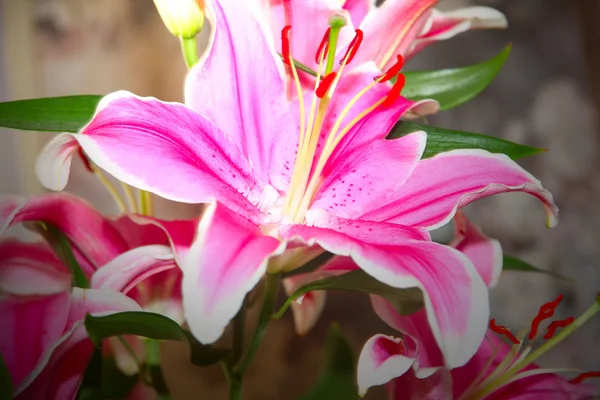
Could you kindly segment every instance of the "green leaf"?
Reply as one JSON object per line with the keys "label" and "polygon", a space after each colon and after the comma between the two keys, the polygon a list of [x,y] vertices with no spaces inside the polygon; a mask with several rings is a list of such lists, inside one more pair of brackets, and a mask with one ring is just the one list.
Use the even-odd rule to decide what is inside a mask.
{"label": "green leaf", "polygon": [[335,399],[344,400],[359,399],[355,387],[355,375],[354,358],[350,346],[341,333],[338,325],[335,323],[331,326],[327,340],[326,351],[324,363],[325,367],[315,386],[299,399],[304,400],[330,400]]}
{"label": "green leaf", "polygon": [[522,260],[515,257],[505,255],[503,258],[503,270],[506,271],[510,270],[515,271],[532,272],[543,273],[565,281],[573,283],[573,280],[556,273],[535,267],[528,263]]}
{"label": "green leaf", "polygon": [[72,96],[32,99],[0,103],[0,126],[14,129],[40,131],[65,132],[77,132],[91,119],[102,96],[96,95],[78,95]]}
{"label": "green leaf", "polygon": [[77,398],[79,400],[102,400],[102,384],[103,379],[102,371],[103,373],[102,362],[102,352],[101,348],[95,348],[91,358],[86,369]]}
{"label": "green leaf", "polygon": [[100,317],[86,316],[85,325],[90,339],[98,346],[104,339],[115,336],[129,334],[159,340],[166,340],[186,342],[190,345],[191,353],[191,361],[194,365],[203,366],[208,366],[220,361],[229,355],[230,350],[218,349],[202,344],[195,339],[190,332],[183,329],[174,321],[162,315],[148,312],[122,312]]}
{"label": "green leaf", "polygon": [[486,88],[493,80],[504,64],[511,50],[511,45],[508,45],[503,51],[493,58],[485,62],[466,67],[429,71],[404,72],[406,83],[402,91],[402,95],[410,100],[435,99],[440,103],[441,110],[449,109],[460,105],[472,99]]}
{"label": "green leaf", "polygon": [[328,290],[359,291],[380,296],[391,302],[399,313],[403,315],[408,315],[414,313],[423,307],[423,296],[421,290],[417,288],[398,289],[387,285],[375,279],[361,270],[356,270],[338,276],[330,277],[314,281],[303,286],[294,292],[286,301],[274,318],[280,318],[295,299],[308,292],[318,290]]}
{"label": "green leaf", "polygon": [[13,397],[13,385],[10,373],[8,368],[1,353],[0,354],[0,400],[11,400]]}
{"label": "green leaf", "polygon": [[428,158],[442,152],[458,149],[483,149],[495,153],[500,153],[505,154],[513,159],[517,159],[541,153],[547,150],[515,143],[494,137],[485,135],[436,127],[409,122],[399,122],[392,130],[388,136],[388,139],[395,139],[416,131],[425,131],[427,134],[427,143],[423,158]]}

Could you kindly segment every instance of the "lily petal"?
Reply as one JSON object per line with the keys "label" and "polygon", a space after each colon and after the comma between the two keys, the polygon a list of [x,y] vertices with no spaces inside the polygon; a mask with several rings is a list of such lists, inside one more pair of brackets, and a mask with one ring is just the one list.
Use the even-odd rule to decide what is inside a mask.
{"label": "lily petal", "polygon": [[477,6],[459,9],[448,12],[441,12],[437,10],[433,10],[431,25],[429,29],[423,33],[413,42],[409,57],[420,51],[429,45],[441,40],[449,39],[459,34],[470,30],[481,29],[501,29],[506,28],[508,24],[505,15],[499,11],[488,7]]}
{"label": "lily petal", "polygon": [[[326,300],[326,292],[321,290],[319,291],[310,291],[305,294],[291,303],[291,307],[293,315],[295,328],[298,335],[302,336],[307,334],[316,324],[324,308]],[[287,296],[291,296],[295,291],[314,279],[306,281],[306,276],[300,275],[288,278],[283,280],[283,285]]]}
{"label": "lily petal", "polygon": [[406,56],[413,42],[421,33],[430,18],[433,8],[439,0],[388,0],[366,16],[360,26],[364,33],[364,42],[378,45],[363,46],[356,55],[357,63],[373,60],[381,70],[385,70],[395,63],[397,53]]}
{"label": "lily petal", "polygon": [[465,254],[471,261],[486,284],[490,288],[494,287],[498,282],[502,271],[503,259],[503,253],[499,241],[486,237],[481,230],[471,223],[462,212],[458,211],[454,217],[455,227],[455,237],[450,245]]}
{"label": "lily petal", "polygon": [[45,242],[31,243],[26,243],[13,239],[5,239],[0,242],[0,291],[14,295],[42,295],[57,294],[71,289],[71,275],[67,268],[59,261],[52,250]]}
{"label": "lily petal", "polygon": [[271,157],[279,157],[271,152],[271,147],[280,137],[297,136],[297,127],[290,121],[287,102],[285,76],[281,58],[276,54],[270,31],[263,20],[256,15],[255,7],[250,7],[250,2],[234,0],[206,1],[206,17],[213,27],[207,50],[187,76],[185,87],[185,102],[187,106],[211,120],[227,135],[231,143],[237,144],[256,172],[264,181],[268,181],[269,168],[272,163]]}
{"label": "lily petal", "polygon": [[72,195],[60,193],[54,193],[34,197],[26,198],[14,196],[3,196],[0,201],[0,214],[3,218],[0,222],[0,235],[13,224],[28,222],[43,222],[54,226],[69,238],[75,253],[84,259],[82,266],[86,274],[91,275],[95,269],[128,249],[126,242],[122,237],[101,214],[85,201]]}
{"label": "lily petal", "polygon": [[352,21],[355,26],[360,26],[360,25],[367,14],[372,11],[376,9],[375,0],[344,0],[343,3],[343,8],[349,11]]}
{"label": "lily petal", "polygon": [[270,257],[283,251],[284,247],[274,238],[263,234],[257,226],[219,204],[213,202],[207,208],[197,228],[196,237],[181,265],[183,272],[183,287],[184,311],[186,319],[194,336],[203,343],[212,343],[220,337],[229,321],[233,318],[240,308],[246,295],[259,281],[266,271],[267,264]]}
{"label": "lily petal", "polygon": [[335,163],[329,163],[323,171],[324,180],[311,208],[316,209],[323,209],[344,218],[353,219],[361,216],[365,209],[372,209],[381,203],[382,198],[389,196],[401,187],[409,177],[418,163],[425,149],[426,141],[426,132],[416,132],[396,140],[390,141],[381,139],[368,145],[351,152],[344,152],[336,159]]}
{"label": "lily petal", "polygon": [[421,231],[390,224],[356,220],[344,223],[338,219],[331,223],[322,217],[316,220],[326,228],[296,225],[282,228],[281,234],[285,239],[292,240],[298,238],[310,245],[318,244],[326,250],[334,254],[351,257],[362,270],[391,287],[402,288],[419,287],[423,292],[428,321],[436,340],[444,355],[446,364],[453,367],[464,365],[476,351],[486,332],[489,313],[488,294],[486,286],[470,261],[464,255],[453,248],[424,240]]}
{"label": "lily petal", "polygon": [[558,210],[551,195],[538,180],[504,154],[493,154],[483,150],[454,150],[438,154],[431,158],[420,161],[410,177],[403,186],[380,207],[363,215],[364,219],[386,221],[411,226],[422,227],[432,230],[444,225],[452,219],[458,209],[483,197],[505,192],[523,191],[536,197],[544,204],[547,214],[547,225],[551,227],[558,223]]}
{"label": "lily petal", "polygon": [[436,372],[436,373],[426,378],[418,378],[412,369],[401,376],[393,380],[387,385],[388,397],[389,400],[453,400],[452,379],[449,371],[444,369]]}
{"label": "lily petal", "polygon": [[381,334],[371,337],[365,344],[358,359],[358,381],[359,395],[364,396],[370,387],[381,385],[386,383],[393,379],[402,375],[408,371],[416,360],[416,344],[410,337],[398,338]]}

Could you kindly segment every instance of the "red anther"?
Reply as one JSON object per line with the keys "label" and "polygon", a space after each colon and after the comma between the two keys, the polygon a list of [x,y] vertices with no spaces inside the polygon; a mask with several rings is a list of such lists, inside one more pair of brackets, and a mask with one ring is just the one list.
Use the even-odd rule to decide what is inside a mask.
{"label": "red anther", "polygon": [[570,325],[574,322],[574,317],[569,317],[568,319],[562,320],[553,321],[549,326],[546,333],[543,337],[543,338],[547,340],[552,338],[559,327],[566,327]]}
{"label": "red anther", "polygon": [[569,379],[569,383],[574,384],[578,384],[582,383],[585,379],[595,377],[600,377],[600,371],[590,371],[592,372],[587,372],[583,373],[576,377],[570,380]]}
{"label": "red anther", "polygon": [[389,81],[390,80],[400,72],[404,64],[404,60],[402,56],[403,55],[397,55],[398,61],[386,72],[383,75],[375,77],[374,80],[379,80],[380,83]]}
{"label": "red anther", "polygon": [[392,105],[400,96],[402,90],[406,82],[406,78],[403,74],[399,74],[396,82],[393,86],[385,100],[382,104],[382,106],[387,107]]}
{"label": "red anther", "polygon": [[320,83],[315,92],[317,97],[320,98],[324,97],[327,92],[328,92],[336,77],[336,72],[332,72],[323,78],[323,79]]}
{"label": "red anther", "polygon": [[355,36],[348,47],[344,56],[340,61],[340,65],[344,63],[344,60],[346,60],[346,64],[348,64],[352,61],[358,50],[363,40],[363,33],[361,29],[356,29]]}
{"label": "red anther", "polygon": [[79,147],[77,151],[77,152],[83,163],[85,167],[88,171],[93,173],[94,171],[89,160],[83,151],[81,147]]}
{"label": "red anther", "polygon": [[495,332],[502,335],[506,336],[512,343],[516,344],[520,344],[520,342],[513,334],[509,329],[503,326],[500,326],[496,325],[495,319],[491,319],[489,325],[490,329]]}
{"label": "red anther", "polygon": [[533,340],[536,336],[539,328],[539,324],[546,319],[550,318],[553,316],[556,309],[562,300],[564,295],[560,294],[556,299],[545,304],[541,306],[537,315],[532,322],[530,332],[528,336],[529,340]]}
{"label": "red anther", "polygon": [[282,47],[282,52],[283,60],[285,64],[291,65],[291,57],[290,42],[289,33],[291,29],[291,25],[286,25],[283,29],[281,33]]}
{"label": "red anther", "polygon": [[315,61],[318,65],[321,61],[321,56],[327,53],[329,48],[329,46],[330,28],[328,28],[320,44],[315,56]]}

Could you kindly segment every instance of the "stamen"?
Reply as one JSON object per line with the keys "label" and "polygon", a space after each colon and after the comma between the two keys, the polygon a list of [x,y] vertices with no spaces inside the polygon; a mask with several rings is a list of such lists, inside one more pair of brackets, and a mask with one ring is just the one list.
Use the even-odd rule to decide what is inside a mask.
{"label": "stamen", "polygon": [[340,61],[340,65],[344,64],[348,64],[352,61],[356,54],[363,40],[364,35],[361,29],[356,29],[355,33],[357,33],[353,39],[347,49],[343,57]]}
{"label": "stamen", "polygon": [[93,169],[89,159],[87,157],[83,151],[83,150],[80,146],[77,151],[77,153],[82,161],[84,165],[84,166],[89,172],[94,173],[94,169]]}
{"label": "stamen", "polygon": [[291,25],[286,25],[283,29],[281,33],[282,47],[282,52],[283,60],[285,64],[290,65],[292,64],[291,55],[290,44],[289,33],[291,29]]}
{"label": "stamen", "polygon": [[530,332],[528,336],[529,340],[533,340],[536,336],[539,328],[539,324],[546,319],[550,318],[553,316],[556,309],[563,298],[563,296],[561,293],[556,299],[545,304],[541,306],[537,315],[532,322]]}
{"label": "stamen", "polygon": [[328,52],[329,48],[329,40],[331,28],[328,28],[320,44],[315,56],[315,61],[317,64],[321,63],[322,57]]}
{"label": "stamen", "polygon": [[568,326],[574,322],[574,317],[570,317],[564,320],[553,321],[548,328],[546,334],[542,337],[547,340],[552,338],[559,327],[563,327],[563,328]]}
{"label": "stamen", "polygon": [[520,342],[509,329],[503,326],[496,325],[496,323],[495,319],[491,319],[490,322],[489,326],[491,330],[499,334],[506,336],[509,340],[515,344],[520,344]]}
{"label": "stamen", "polygon": [[317,97],[319,98],[323,98],[327,92],[328,92],[331,87],[338,73],[334,72],[330,72],[327,76],[326,75],[320,83],[315,92]]}
{"label": "stamen", "polygon": [[399,74],[396,82],[393,86],[385,100],[382,105],[384,107],[388,107],[392,105],[400,96],[402,90],[406,82],[406,78],[403,74]]}
{"label": "stamen", "polygon": [[584,380],[589,378],[596,377],[596,378],[600,377],[600,371],[589,371],[591,372],[586,372],[581,374],[575,378],[569,380],[569,383],[574,384],[579,384],[583,382]]}
{"label": "stamen", "polygon": [[404,64],[404,60],[402,55],[398,54],[397,57],[398,59],[396,63],[389,68],[387,72],[386,72],[382,75],[376,77],[373,79],[377,81],[380,83],[386,82],[390,80],[400,72]]}

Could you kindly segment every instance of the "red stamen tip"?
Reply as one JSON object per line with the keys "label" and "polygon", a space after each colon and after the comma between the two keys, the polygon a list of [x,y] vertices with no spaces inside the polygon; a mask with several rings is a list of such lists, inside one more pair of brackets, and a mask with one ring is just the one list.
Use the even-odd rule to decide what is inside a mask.
{"label": "red stamen tip", "polygon": [[330,28],[328,28],[319,46],[315,56],[315,62],[319,65],[321,61],[321,57],[325,57],[328,51],[329,47]]}
{"label": "red stamen tip", "polygon": [[396,83],[393,86],[385,100],[382,104],[382,106],[387,107],[391,106],[400,96],[402,90],[406,82],[406,77],[402,74],[398,75]]}
{"label": "red stamen tip", "polygon": [[564,297],[561,293],[555,300],[546,303],[541,306],[537,315],[532,322],[530,332],[528,336],[529,340],[533,340],[536,336],[539,328],[540,323],[546,319],[550,318],[553,316],[556,309]]}
{"label": "red stamen tip", "polygon": [[340,65],[344,63],[348,64],[352,61],[356,54],[363,40],[364,35],[361,29],[356,29],[356,34],[352,41],[348,47],[344,56],[340,61]]}
{"label": "red stamen tip", "polygon": [[543,337],[543,338],[547,340],[552,338],[559,327],[566,327],[570,325],[574,322],[574,317],[570,317],[564,320],[553,321],[549,326],[546,333]]}
{"label": "red stamen tip", "polygon": [[498,334],[506,336],[512,343],[516,344],[520,344],[520,342],[509,329],[503,326],[501,326],[497,325],[495,319],[491,319],[489,325],[490,329]]}
{"label": "red stamen tip", "polygon": [[374,79],[379,80],[379,84],[380,83],[386,82],[390,80],[400,72],[404,64],[404,60],[402,56],[403,55],[397,55],[397,57],[398,61],[391,67],[383,75],[375,77]]}
{"label": "red stamen tip", "polygon": [[575,378],[569,380],[569,383],[574,384],[578,384],[582,383],[585,379],[595,377],[597,378],[600,377],[600,371],[593,371],[589,372],[586,372],[581,374]]}
{"label": "red stamen tip", "polygon": [[83,163],[85,167],[88,171],[93,173],[94,172],[90,162],[89,160],[83,151],[81,147],[79,147],[77,151],[77,152]]}
{"label": "red stamen tip", "polygon": [[282,47],[282,54],[284,63],[288,65],[291,65],[291,57],[290,42],[289,33],[291,29],[291,25],[286,25],[283,29],[281,33]]}
{"label": "red stamen tip", "polygon": [[317,97],[320,98],[324,97],[327,92],[328,92],[336,77],[336,72],[332,72],[323,78],[323,79],[320,83],[315,92]]}

